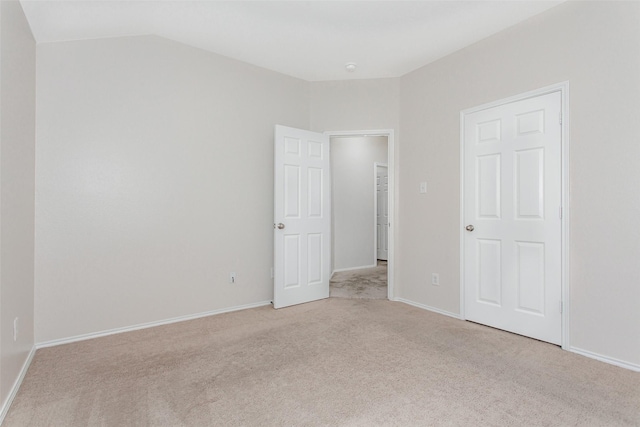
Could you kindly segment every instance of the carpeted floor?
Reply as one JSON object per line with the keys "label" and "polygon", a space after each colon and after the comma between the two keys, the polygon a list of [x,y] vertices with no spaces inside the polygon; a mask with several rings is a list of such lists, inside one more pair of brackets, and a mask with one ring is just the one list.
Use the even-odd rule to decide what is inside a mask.
{"label": "carpeted floor", "polygon": [[640,374],[573,354],[548,344],[386,300],[331,298],[278,310],[267,306],[39,350],[3,426],[379,426],[640,426]]}
{"label": "carpeted floor", "polygon": [[334,273],[330,282],[330,297],[351,298],[380,299],[387,299],[387,262],[379,260],[376,267]]}

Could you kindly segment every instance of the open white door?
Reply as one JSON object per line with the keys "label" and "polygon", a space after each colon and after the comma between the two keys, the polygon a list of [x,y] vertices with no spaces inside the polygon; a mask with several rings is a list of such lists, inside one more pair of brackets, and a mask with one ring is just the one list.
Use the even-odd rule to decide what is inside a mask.
{"label": "open white door", "polygon": [[556,344],[561,343],[561,274],[561,187],[561,95],[559,91],[482,110],[464,116],[464,226],[464,275],[465,315],[466,319]]}
{"label": "open white door", "polygon": [[323,134],[276,125],[275,130],[275,143],[274,234],[274,308],[280,308],[329,297],[331,232],[330,226],[329,137]]}

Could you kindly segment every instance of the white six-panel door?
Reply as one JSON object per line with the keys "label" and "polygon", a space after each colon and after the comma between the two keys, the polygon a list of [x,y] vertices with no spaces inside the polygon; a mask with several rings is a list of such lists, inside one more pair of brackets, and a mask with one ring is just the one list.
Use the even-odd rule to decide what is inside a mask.
{"label": "white six-panel door", "polygon": [[376,235],[377,257],[378,260],[388,260],[388,230],[389,226],[388,203],[388,170],[387,166],[377,165],[376,170],[376,211]]}
{"label": "white six-panel door", "polygon": [[274,307],[279,308],[329,297],[330,263],[330,211],[329,154],[329,137],[323,134],[276,125],[275,134],[274,243]]}
{"label": "white six-panel door", "polygon": [[561,92],[547,94],[479,111],[464,116],[463,130],[464,152],[464,239],[464,311],[466,319],[556,344],[561,344],[561,149]]}

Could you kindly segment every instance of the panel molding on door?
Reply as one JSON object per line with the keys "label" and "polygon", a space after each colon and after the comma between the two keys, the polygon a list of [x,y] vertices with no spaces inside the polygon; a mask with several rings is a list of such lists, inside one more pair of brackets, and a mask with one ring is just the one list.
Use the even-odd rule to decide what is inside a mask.
{"label": "panel molding on door", "polygon": [[561,306],[563,299],[563,223],[559,213],[564,205],[563,192],[563,130],[561,122],[563,95],[562,89],[554,89],[461,112],[462,209],[461,214],[461,311],[465,319],[557,344],[562,344],[563,328]]}
{"label": "panel molding on door", "polygon": [[384,164],[374,163],[375,193],[375,244],[376,245],[374,259],[374,264],[379,260],[388,261],[389,223],[389,208],[388,204],[389,198],[389,179],[388,166]]}
{"label": "panel molding on door", "polygon": [[274,184],[274,307],[279,308],[329,297],[330,263],[330,232],[329,137],[323,134],[277,125],[275,126]]}

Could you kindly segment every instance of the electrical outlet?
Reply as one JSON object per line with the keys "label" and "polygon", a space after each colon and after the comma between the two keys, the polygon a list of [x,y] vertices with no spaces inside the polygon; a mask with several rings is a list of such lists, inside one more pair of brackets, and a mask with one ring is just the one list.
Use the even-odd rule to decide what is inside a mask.
{"label": "electrical outlet", "polygon": [[17,341],[18,335],[18,318],[17,316],[14,320],[13,325],[13,338],[14,342]]}
{"label": "electrical outlet", "polygon": [[437,286],[441,285],[440,284],[439,278],[439,274],[437,273],[432,273],[432,279],[431,281],[432,285]]}
{"label": "electrical outlet", "polygon": [[236,282],[236,274],[235,272],[231,272],[230,274],[229,283],[235,284]]}

